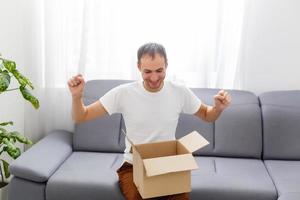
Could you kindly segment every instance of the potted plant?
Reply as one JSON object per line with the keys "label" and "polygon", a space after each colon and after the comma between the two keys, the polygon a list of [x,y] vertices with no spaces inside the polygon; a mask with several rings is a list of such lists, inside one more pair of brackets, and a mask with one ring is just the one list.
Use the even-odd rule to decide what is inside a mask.
{"label": "potted plant", "polygon": [[[0,94],[6,92],[17,90],[22,94],[23,98],[30,102],[34,108],[39,109],[39,103],[38,99],[33,96],[30,92],[30,90],[34,89],[33,85],[30,80],[23,75],[17,70],[15,62],[2,58],[0,53]],[[6,152],[10,157],[14,159],[18,158],[21,154],[20,148],[16,146],[17,143],[32,144],[32,142],[28,139],[16,131],[10,131],[5,128],[14,123],[10,121],[8,122],[0,122],[0,178],[1,178],[0,183],[0,189],[8,184],[8,178],[10,177],[9,168],[9,163],[1,157],[2,154]],[[16,88],[8,89],[11,82],[11,78],[15,78],[20,86]]]}

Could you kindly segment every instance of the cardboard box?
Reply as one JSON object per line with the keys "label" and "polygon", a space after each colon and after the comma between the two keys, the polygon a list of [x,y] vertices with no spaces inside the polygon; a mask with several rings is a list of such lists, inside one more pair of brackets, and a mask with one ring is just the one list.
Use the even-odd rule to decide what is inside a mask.
{"label": "cardboard box", "polygon": [[140,194],[144,199],[149,198],[174,194],[190,192],[191,190],[191,170],[197,169],[198,166],[192,154],[195,151],[207,145],[209,142],[197,132],[194,131],[178,140],[157,142],[133,145],[133,174],[134,182]]}

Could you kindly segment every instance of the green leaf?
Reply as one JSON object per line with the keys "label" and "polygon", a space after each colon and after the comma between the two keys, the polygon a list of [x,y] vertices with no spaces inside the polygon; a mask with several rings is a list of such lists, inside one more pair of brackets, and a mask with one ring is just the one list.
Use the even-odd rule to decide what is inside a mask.
{"label": "green leaf", "polygon": [[4,67],[9,71],[12,72],[14,70],[16,70],[16,63],[13,61],[8,60],[6,59],[2,59]]}
{"label": "green leaf", "polygon": [[28,78],[27,78],[19,72],[16,68],[16,63],[14,61],[10,61],[5,59],[3,59],[3,64],[6,69],[11,73],[13,74],[13,75],[17,80],[21,86],[25,87],[27,85],[32,89],[34,89],[33,85]]}
{"label": "green leaf", "polygon": [[11,72],[17,80],[21,86],[26,87],[24,86],[29,85],[31,89],[34,89],[33,85],[28,78],[27,78],[23,75],[17,70],[14,70]]}
{"label": "green leaf", "polygon": [[21,153],[21,151],[17,146],[16,148],[15,144],[6,138],[2,138],[4,139],[2,140],[4,144],[5,144],[7,148],[4,150],[14,159],[15,159],[19,157]]}
{"label": "green leaf", "polygon": [[27,78],[21,74],[18,70],[14,70],[12,73],[17,80],[21,86],[26,87],[24,86],[29,85],[30,88],[33,89],[34,89],[33,85],[28,78]]}
{"label": "green leaf", "polygon": [[39,103],[38,99],[33,96],[25,87],[21,86],[20,85],[20,90],[24,98],[25,99],[29,101],[36,109],[39,108]]}
{"label": "green leaf", "polygon": [[9,163],[2,159],[1,160],[3,164],[4,175],[6,179],[9,178],[10,174],[9,169]]}
{"label": "green leaf", "polygon": [[11,121],[7,122],[4,122],[0,123],[0,126],[13,125],[13,122]]}
{"label": "green leaf", "polygon": [[31,140],[28,139],[22,135],[18,132],[16,131],[10,133],[12,138],[16,139],[18,142],[31,145],[32,144]]}
{"label": "green leaf", "polygon": [[1,71],[0,74],[0,93],[6,90],[9,86],[10,82],[10,78],[11,78],[8,72],[6,71]]}
{"label": "green leaf", "polygon": [[3,128],[0,127],[0,133],[3,134],[7,134],[7,130]]}

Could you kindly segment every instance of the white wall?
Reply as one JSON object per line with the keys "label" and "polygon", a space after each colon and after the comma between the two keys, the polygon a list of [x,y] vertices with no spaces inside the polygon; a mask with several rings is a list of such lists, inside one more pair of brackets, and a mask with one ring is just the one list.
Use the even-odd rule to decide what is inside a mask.
{"label": "white wall", "polygon": [[300,1],[296,0],[248,0],[249,7],[247,9],[246,22],[244,31],[242,53],[240,63],[244,80],[242,83],[243,89],[249,90],[259,94],[265,91],[274,90],[279,90],[300,89],[300,11]]}
{"label": "white wall", "polygon": [[[24,69],[25,52],[25,48],[23,44],[24,36],[24,32],[25,26],[23,16],[24,11],[23,7],[19,5],[17,0],[0,0],[0,31],[0,52],[2,56],[12,60],[16,61],[18,69],[22,72]],[[24,128],[24,101],[22,95],[17,91],[13,91],[0,94],[0,122],[9,121],[13,121],[14,125],[10,130],[16,130],[23,134]],[[0,199],[4,200],[7,198],[7,194],[6,189],[0,189]],[[10,88],[13,88],[18,85],[13,81]],[[3,153],[2,156],[9,161],[11,160]]]}

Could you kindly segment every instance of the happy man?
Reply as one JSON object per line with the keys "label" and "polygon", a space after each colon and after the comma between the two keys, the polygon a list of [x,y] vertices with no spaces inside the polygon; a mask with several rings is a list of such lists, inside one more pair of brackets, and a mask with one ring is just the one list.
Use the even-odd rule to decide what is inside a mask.
{"label": "happy man", "polygon": [[[84,105],[82,98],[85,81],[81,74],[73,77],[67,82],[72,96],[72,118],[77,123],[88,121],[108,114],[121,113],[124,119],[125,124],[128,137],[135,143],[144,143],[175,139],[175,133],[180,113],[192,114],[205,121],[212,122],[216,120],[222,112],[231,102],[231,98],[229,94],[223,90],[219,91],[214,97],[214,106],[205,105],[189,88],[165,80],[168,63],[167,57],[165,49],[162,45],[155,43],[148,43],[141,46],[137,53],[137,67],[141,74],[143,80],[124,84],[114,88],[108,92],[97,101],[87,106]],[[122,166],[117,170],[120,188],[124,196],[128,200],[138,200],[142,199],[133,181],[132,155],[130,151],[132,145],[125,139],[126,148],[124,152],[124,160]],[[185,200],[189,199],[189,193],[184,193],[162,197],[166,199],[176,199]]]}

